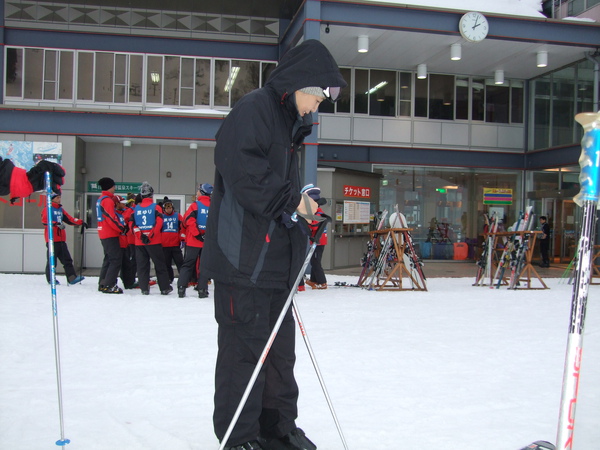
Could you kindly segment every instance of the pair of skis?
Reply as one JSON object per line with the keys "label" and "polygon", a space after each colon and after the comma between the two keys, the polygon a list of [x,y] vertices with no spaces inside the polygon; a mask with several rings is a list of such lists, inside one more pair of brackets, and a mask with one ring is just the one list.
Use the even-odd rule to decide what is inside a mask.
{"label": "pair of skis", "polygon": [[473,285],[476,286],[484,285],[486,279],[490,277],[494,251],[494,234],[496,233],[498,226],[497,214],[494,212],[490,218],[487,214],[484,217],[488,230],[488,234],[483,244],[482,252],[478,261],[477,260],[478,269],[475,281]]}

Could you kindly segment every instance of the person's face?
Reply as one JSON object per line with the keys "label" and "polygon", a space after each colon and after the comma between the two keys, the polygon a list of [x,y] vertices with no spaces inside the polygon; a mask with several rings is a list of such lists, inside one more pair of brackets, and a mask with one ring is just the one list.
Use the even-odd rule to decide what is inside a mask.
{"label": "person's face", "polygon": [[173,212],[173,206],[169,204],[170,205],[166,205],[164,208],[165,213],[170,214]]}
{"label": "person's face", "polygon": [[307,94],[301,91],[296,91],[295,94],[297,108],[300,116],[304,116],[309,113],[312,113],[317,111],[320,104],[324,99],[324,97],[322,97],[310,94]]}
{"label": "person's face", "polygon": [[52,200],[53,203],[59,204],[61,201],[61,196],[59,195],[55,197]]}

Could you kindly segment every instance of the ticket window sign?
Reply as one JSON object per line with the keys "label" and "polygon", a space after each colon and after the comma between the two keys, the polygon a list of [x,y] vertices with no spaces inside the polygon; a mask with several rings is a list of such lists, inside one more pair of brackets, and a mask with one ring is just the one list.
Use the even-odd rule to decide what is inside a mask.
{"label": "ticket window sign", "polygon": [[368,224],[370,221],[370,202],[356,201],[344,201],[343,209],[343,224]]}
{"label": "ticket window sign", "polygon": [[363,198],[367,199],[371,198],[371,188],[367,187],[354,186],[348,185],[343,185],[343,193],[344,197]]}

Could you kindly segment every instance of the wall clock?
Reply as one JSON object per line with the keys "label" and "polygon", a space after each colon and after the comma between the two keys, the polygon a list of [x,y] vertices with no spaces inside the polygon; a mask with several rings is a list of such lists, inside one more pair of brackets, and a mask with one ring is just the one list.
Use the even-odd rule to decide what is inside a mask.
{"label": "wall clock", "polygon": [[459,30],[463,38],[470,42],[480,42],[487,36],[489,29],[488,22],[484,15],[478,12],[468,12],[461,17],[459,24]]}

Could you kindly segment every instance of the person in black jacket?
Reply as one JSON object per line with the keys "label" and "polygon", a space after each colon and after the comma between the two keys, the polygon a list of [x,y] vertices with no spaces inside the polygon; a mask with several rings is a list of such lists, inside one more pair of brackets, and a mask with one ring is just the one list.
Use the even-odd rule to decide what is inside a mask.
{"label": "person in black jacket", "polygon": [[541,225],[541,231],[544,233],[540,235],[540,246],[541,260],[540,267],[544,267],[546,268],[550,267],[549,260],[550,234],[550,227],[547,221],[547,216],[540,216],[539,220]]}
{"label": "person in black jacket", "polygon": [[[297,156],[305,137],[312,131],[312,114],[327,97],[334,102],[346,83],[329,51],[317,40],[308,40],[287,52],[264,86],[244,96],[233,108],[218,131],[214,157],[216,168],[215,181],[200,270],[215,282],[214,299],[216,320],[219,325],[213,421],[216,436],[222,441],[271,331],[285,303],[306,256],[307,238],[297,223],[299,213],[311,217],[317,209],[318,188],[311,188],[303,197]],[[225,448],[234,450],[257,449],[316,449],[314,445],[296,425],[298,389],[293,373],[295,361],[295,328],[292,313],[289,309],[258,378]]]}

